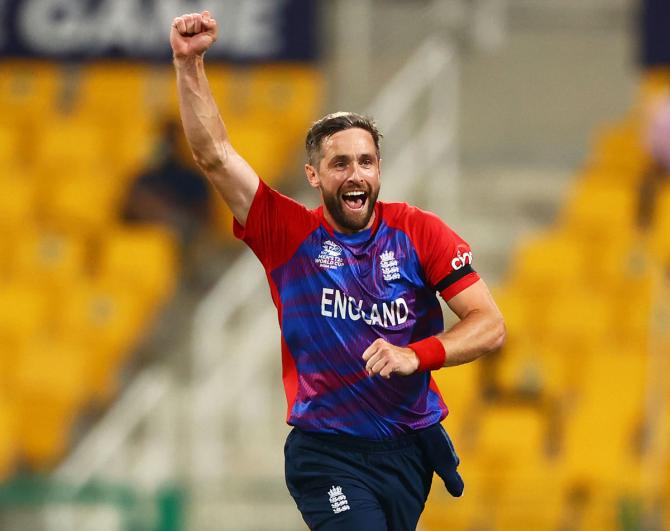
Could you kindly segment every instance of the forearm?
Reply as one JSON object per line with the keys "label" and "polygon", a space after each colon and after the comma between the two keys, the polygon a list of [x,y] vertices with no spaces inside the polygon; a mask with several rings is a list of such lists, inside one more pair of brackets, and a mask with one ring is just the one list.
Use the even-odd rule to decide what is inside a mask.
{"label": "forearm", "polygon": [[229,138],[210,89],[205,73],[203,55],[174,60],[177,77],[177,84],[181,117],[184,130],[195,160],[199,167],[208,173],[225,167],[229,154]]}
{"label": "forearm", "polygon": [[489,311],[473,310],[446,332],[436,336],[444,347],[446,354],[444,366],[454,366],[470,362],[487,353],[501,347],[505,339],[505,327],[503,319],[498,311]]}

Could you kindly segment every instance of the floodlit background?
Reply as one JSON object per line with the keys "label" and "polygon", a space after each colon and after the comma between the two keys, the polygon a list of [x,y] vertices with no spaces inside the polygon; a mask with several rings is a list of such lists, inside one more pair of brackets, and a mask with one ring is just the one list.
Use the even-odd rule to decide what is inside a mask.
{"label": "floodlit background", "polygon": [[666,99],[670,81],[670,8],[662,0],[307,0],[5,0],[0,9],[0,530],[186,531],[273,531],[306,529],[283,483],[283,440],[287,433],[276,315],[260,264],[231,234],[231,216],[194,169],[180,131],[167,32],[175,15],[208,8],[223,26],[220,40],[206,57],[210,83],[237,148],[269,183],[313,206],[319,201],[305,184],[302,172],[304,135],[311,122],[327,112],[346,109],[373,114],[385,133],[382,199],[411,201],[434,211],[474,246],[475,267],[492,287],[507,322],[509,339],[503,350],[470,365],[434,373],[451,411],[445,423],[461,456],[465,497],[451,500],[437,479],[419,528],[425,531],[585,530],[658,531],[670,528],[670,281],[670,105]]}

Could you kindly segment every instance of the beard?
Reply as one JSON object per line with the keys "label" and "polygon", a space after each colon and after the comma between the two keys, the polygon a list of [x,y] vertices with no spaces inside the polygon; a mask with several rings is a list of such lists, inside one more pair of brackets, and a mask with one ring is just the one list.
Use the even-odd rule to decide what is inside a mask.
{"label": "beard", "polygon": [[366,192],[365,206],[358,211],[352,211],[345,207],[342,195],[348,191],[341,191],[335,194],[329,194],[322,188],[322,194],[324,205],[334,220],[340,227],[353,232],[361,231],[367,226],[373,214],[379,192],[379,188],[373,190],[368,184]]}

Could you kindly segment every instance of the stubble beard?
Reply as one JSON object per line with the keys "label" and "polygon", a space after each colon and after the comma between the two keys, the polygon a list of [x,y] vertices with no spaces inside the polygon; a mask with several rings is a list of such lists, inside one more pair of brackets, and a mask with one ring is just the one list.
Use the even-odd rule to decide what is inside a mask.
{"label": "stubble beard", "polygon": [[355,214],[350,212],[345,211],[339,194],[328,194],[322,190],[322,194],[325,207],[331,215],[333,219],[340,227],[353,232],[357,232],[366,228],[374,212],[375,205],[379,194],[379,187],[375,190],[368,190],[368,195],[364,212]]}

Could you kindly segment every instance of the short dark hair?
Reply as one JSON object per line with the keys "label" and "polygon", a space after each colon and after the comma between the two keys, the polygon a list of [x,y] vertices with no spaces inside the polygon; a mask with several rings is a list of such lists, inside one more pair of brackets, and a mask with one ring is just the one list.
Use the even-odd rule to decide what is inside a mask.
{"label": "short dark hair", "polygon": [[305,144],[308,162],[314,166],[320,160],[321,148],[323,140],[340,131],[355,128],[360,128],[368,131],[371,135],[375,145],[378,158],[380,158],[380,140],[384,137],[371,117],[351,112],[336,112],[325,116],[313,123],[307,135]]}

